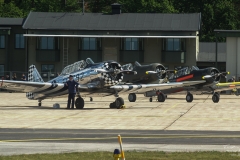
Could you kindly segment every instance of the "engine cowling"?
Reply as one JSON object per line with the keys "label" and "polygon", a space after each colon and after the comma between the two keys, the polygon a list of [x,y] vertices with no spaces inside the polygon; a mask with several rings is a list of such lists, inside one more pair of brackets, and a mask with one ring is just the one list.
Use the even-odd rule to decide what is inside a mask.
{"label": "engine cowling", "polygon": [[105,72],[101,73],[101,76],[105,84],[103,85],[108,86],[112,86],[120,83],[121,82],[122,82],[124,74],[121,71],[123,70],[120,64],[116,62],[105,62],[102,67],[102,69],[106,70],[108,72]]}
{"label": "engine cowling", "polygon": [[221,75],[218,69],[214,68],[212,68],[210,72],[211,72],[211,76],[212,76],[214,81],[217,82],[219,82],[221,79]]}
{"label": "engine cowling", "polygon": [[155,69],[155,72],[157,72],[157,75],[159,79],[164,79],[166,76],[167,74],[167,70],[166,69],[163,65],[159,64],[161,65],[157,65]]}

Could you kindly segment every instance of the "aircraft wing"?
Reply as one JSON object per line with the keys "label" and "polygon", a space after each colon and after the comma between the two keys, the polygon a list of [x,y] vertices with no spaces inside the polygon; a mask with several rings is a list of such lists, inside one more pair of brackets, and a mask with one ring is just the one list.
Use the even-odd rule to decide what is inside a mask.
{"label": "aircraft wing", "polygon": [[26,92],[38,92],[44,90],[49,90],[59,88],[59,89],[64,87],[64,84],[62,83],[57,83],[39,82],[21,81],[6,80],[2,80],[1,82],[0,80],[0,87],[1,89],[5,89],[13,91]]}
{"label": "aircraft wing", "polygon": [[109,88],[111,88],[117,91],[118,91],[118,93],[130,92],[133,93],[143,93],[148,91],[157,90],[162,90],[169,89],[173,88],[186,87],[198,84],[203,83],[206,81],[204,80],[202,81],[198,81],[180,82],[167,83],[157,84],[128,84],[116,85]]}
{"label": "aircraft wing", "polygon": [[240,82],[232,82],[228,83],[219,83],[214,86],[214,91],[217,92],[230,90],[235,89],[239,89],[240,87]]}

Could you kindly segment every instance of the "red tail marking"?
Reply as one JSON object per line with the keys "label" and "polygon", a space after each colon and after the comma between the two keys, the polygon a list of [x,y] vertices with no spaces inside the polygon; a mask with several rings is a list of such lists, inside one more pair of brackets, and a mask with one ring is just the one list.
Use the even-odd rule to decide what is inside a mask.
{"label": "red tail marking", "polygon": [[178,78],[177,79],[176,81],[179,82],[192,78],[193,78],[193,74],[185,76],[184,77]]}

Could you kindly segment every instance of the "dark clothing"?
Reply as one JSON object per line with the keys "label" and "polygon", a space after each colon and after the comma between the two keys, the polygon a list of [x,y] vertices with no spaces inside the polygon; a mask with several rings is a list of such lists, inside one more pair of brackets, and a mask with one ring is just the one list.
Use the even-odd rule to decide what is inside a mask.
{"label": "dark clothing", "polygon": [[6,77],[6,80],[10,80],[10,77]]}
{"label": "dark clothing", "polygon": [[70,108],[70,104],[72,103],[71,108],[74,108],[75,100],[75,93],[69,93],[68,97],[68,101],[67,108]]}
{"label": "dark clothing", "polygon": [[20,78],[24,81],[26,81],[26,76],[22,76],[22,78]]}
{"label": "dark clothing", "polygon": [[78,87],[79,83],[73,80],[71,81],[69,80],[66,82],[68,86],[68,93],[76,93],[76,88]]}
{"label": "dark clothing", "polygon": [[66,83],[68,86],[68,94],[69,92],[68,99],[68,103],[67,108],[70,108],[70,104],[72,103],[71,108],[74,108],[75,98],[76,92],[76,88],[78,88],[79,83],[73,80],[72,81],[68,80]]}

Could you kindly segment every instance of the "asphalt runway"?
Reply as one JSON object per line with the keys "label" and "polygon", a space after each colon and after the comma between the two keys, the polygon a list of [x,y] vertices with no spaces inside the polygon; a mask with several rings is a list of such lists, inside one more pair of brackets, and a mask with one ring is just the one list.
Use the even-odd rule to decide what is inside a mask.
{"label": "asphalt runway", "polygon": [[125,144],[177,144],[200,145],[240,145],[240,131],[178,131],[150,130],[145,131],[141,130],[118,130],[80,129],[24,129],[4,129],[2,128],[0,132],[0,142],[42,142],[65,143],[116,143],[117,137],[120,133]]}
{"label": "asphalt runway", "polygon": [[[0,93],[0,114],[0,155],[24,154],[43,153],[77,152],[88,151],[111,151],[119,147],[117,139],[119,133],[122,137],[125,150],[144,150],[151,151],[155,150],[162,151],[227,151],[240,152],[240,116],[239,97],[232,95],[221,95],[221,99],[219,103],[213,103],[210,95],[194,95],[194,101],[190,103],[185,102],[185,95],[169,95],[167,99],[163,104],[155,101],[150,103],[147,98],[138,96],[137,102],[133,103],[127,101],[127,96],[124,96],[126,109],[110,109],[108,104],[114,101],[114,97],[98,98],[94,98],[94,102],[90,102],[88,98],[85,98],[85,108],[82,110],[68,110],[64,109],[66,105],[66,98],[44,100],[42,108],[37,106],[37,101],[29,100],[25,99],[25,94],[17,93]],[[55,103],[60,103],[61,109],[55,109],[51,106]]]}

